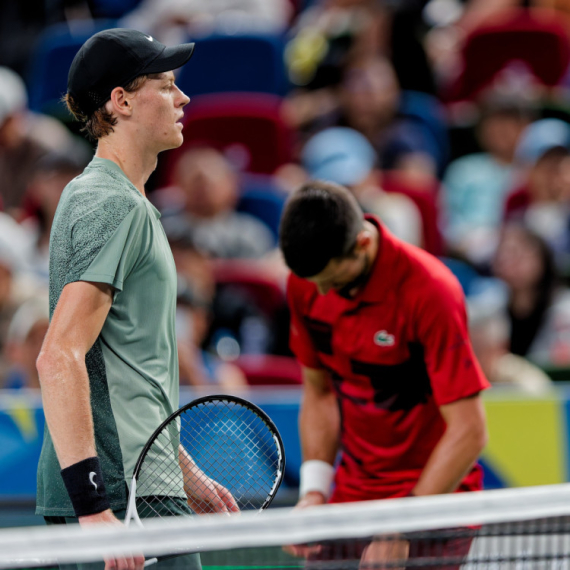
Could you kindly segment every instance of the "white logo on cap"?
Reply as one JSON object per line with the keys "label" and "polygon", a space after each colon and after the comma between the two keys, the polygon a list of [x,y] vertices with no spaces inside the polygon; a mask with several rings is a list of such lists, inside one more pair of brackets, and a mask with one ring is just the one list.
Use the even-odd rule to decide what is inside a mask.
{"label": "white logo on cap", "polygon": [[153,40],[154,39],[150,36],[146,36],[145,34],[145,38],[149,41],[152,42]]}

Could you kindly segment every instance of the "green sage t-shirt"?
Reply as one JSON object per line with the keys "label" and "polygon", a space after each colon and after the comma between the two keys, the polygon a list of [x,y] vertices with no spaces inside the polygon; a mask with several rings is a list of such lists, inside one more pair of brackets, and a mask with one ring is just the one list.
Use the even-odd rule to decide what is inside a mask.
{"label": "green sage t-shirt", "polygon": [[[178,364],[175,333],[176,271],[170,248],[159,219],[160,214],[132,184],[115,162],[95,157],[81,175],[68,184],[61,197],[54,220],[50,240],[50,315],[52,315],[64,286],[72,282],[84,281],[110,284],[114,289],[113,303],[100,335],[86,357],[97,451],[102,464],[104,479],[112,509],[126,508],[126,483],[130,482],[136,461],[146,441],[163,420],[178,407]],[[60,474],[60,467],[47,425],[38,470],[37,515],[73,516],[74,512]],[[166,482],[166,487],[157,481],[156,493],[184,497],[181,481]]]}

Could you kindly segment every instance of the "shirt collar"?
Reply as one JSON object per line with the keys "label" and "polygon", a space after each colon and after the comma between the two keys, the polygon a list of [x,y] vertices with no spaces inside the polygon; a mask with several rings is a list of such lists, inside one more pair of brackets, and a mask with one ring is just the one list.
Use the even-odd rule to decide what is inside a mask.
{"label": "shirt collar", "polygon": [[111,160],[95,156],[94,156],[89,166],[99,167],[123,178],[128,184],[129,188],[142,198],[145,199],[157,219],[161,217],[160,213],[154,205],[144,196],[140,192],[132,183],[118,164]]}
{"label": "shirt collar", "polygon": [[394,275],[397,253],[393,237],[382,224],[378,217],[366,214],[364,219],[373,224],[378,231],[378,250],[375,258],[373,262],[370,275],[363,287],[355,296],[352,300],[357,303],[377,303],[384,297],[391,285],[391,281],[390,276]]}

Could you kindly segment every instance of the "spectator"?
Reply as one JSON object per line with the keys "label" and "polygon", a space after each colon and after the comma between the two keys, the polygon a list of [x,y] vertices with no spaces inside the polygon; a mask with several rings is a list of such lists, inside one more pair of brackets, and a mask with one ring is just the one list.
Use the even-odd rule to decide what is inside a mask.
{"label": "spectator", "polygon": [[186,282],[197,299],[206,299],[211,306],[211,316],[208,320],[209,326],[200,341],[204,349],[225,360],[236,358],[242,353],[271,353],[279,336],[275,328],[277,323],[272,323],[259,307],[255,298],[237,285],[226,284],[222,286],[216,283],[214,264],[206,252],[199,248],[186,224],[171,223],[165,226],[178,273],[181,279]]}
{"label": "spectator", "polygon": [[187,283],[183,279],[179,279],[179,285],[176,320],[180,370],[180,383],[194,386],[218,386],[225,389],[233,389],[247,386],[247,381],[242,371],[232,363],[222,360],[219,356],[201,348],[209,329],[213,317],[212,310],[212,299],[201,295]]}
{"label": "spectator", "polygon": [[514,161],[516,148],[522,132],[529,122],[531,112],[529,108],[513,98],[501,100],[495,97],[483,105],[481,118],[477,131],[481,152],[461,157],[450,164],[445,174],[443,186],[444,234],[450,249],[463,255],[473,262],[481,262],[481,258],[490,255],[496,246],[497,236],[502,220],[502,212],[507,195],[514,183],[515,170]]}
{"label": "spectator", "polygon": [[80,157],[73,157],[70,153],[64,154],[56,152],[51,152],[39,159],[36,166],[34,175],[27,190],[23,205],[26,217],[21,224],[33,235],[34,247],[31,253],[30,268],[34,273],[36,277],[47,285],[48,281],[49,251],[49,242],[52,223],[60,197],[65,187],[75,176],[79,175],[85,166]]}
{"label": "spectator", "polygon": [[9,325],[17,309],[26,301],[40,293],[42,289],[30,273],[29,268],[29,263],[31,248],[31,239],[27,232],[8,215],[0,212],[0,378],[4,378],[8,368],[7,356],[5,349]]}
{"label": "spectator", "polygon": [[402,194],[394,193],[389,194],[383,191],[379,183],[379,173],[375,167],[377,159],[376,152],[367,139],[357,131],[346,127],[337,127],[324,130],[311,138],[305,146],[302,155],[302,162],[310,178],[331,181],[349,187],[365,211],[376,214],[396,236],[419,247],[423,244],[422,223],[420,212],[412,201]]}
{"label": "spectator", "polygon": [[122,20],[121,26],[140,30],[151,34],[164,44],[172,45],[184,40],[191,33],[205,33],[215,30],[228,30],[234,33],[238,30],[242,32],[257,30],[272,32],[279,32],[285,29],[291,17],[291,4],[286,0],[209,0],[205,2],[201,0],[145,0]]}
{"label": "spectator", "polygon": [[288,46],[286,57],[290,77],[293,83],[313,92],[337,86],[341,79],[341,70],[351,58],[372,56],[378,53],[388,53],[388,37],[389,15],[385,6],[374,0],[322,0],[314,3],[300,15],[292,30],[293,37]]}
{"label": "spectator", "polygon": [[[461,50],[466,40],[473,31],[484,26],[496,24],[506,19],[520,17],[526,13],[533,17],[534,8],[542,8],[536,16],[537,21],[543,23],[564,21],[567,14],[557,14],[558,10],[568,13],[570,9],[570,2],[566,0],[431,0],[424,11],[424,20],[433,27],[427,35],[425,43],[432,68],[438,77],[440,83],[445,84],[457,76],[462,66]],[[530,70],[525,66],[515,64],[513,68],[514,77],[508,78],[516,83],[522,80],[523,84],[532,79],[527,75]],[[527,92],[532,90],[532,83],[526,84]],[[550,15],[545,9],[551,9]]]}
{"label": "spectator", "polygon": [[508,196],[505,208],[506,219],[519,219],[544,238],[553,249],[561,267],[567,266],[569,249],[568,222],[570,214],[570,125],[558,119],[544,119],[530,124],[523,133],[516,157],[524,169],[524,180],[521,186]]}
{"label": "spectator", "polygon": [[508,317],[503,306],[498,306],[486,299],[484,295],[480,298],[469,298],[468,307],[470,336],[475,353],[486,377],[493,386],[513,386],[533,395],[538,395],[549,389],[552,385],[550,378],[539,368],[524,358],[509,351],[510,326]]}
{"label": "spectator", "polygon": [[10,389],[31,388],[39,390],[40,386],[36,363],[43,341],[49,325],[49,304],[46,296],[40,296],[28,300],[18,308],[11,321],[8,329],[6,347],[6,353],[11,366],[4,383],[4,388]]}
{"label": "spectator", "polygon": [[16,218],[20,217],[23,197],[26,189],[31,180],[38,160],[51,149],[65,152],[74,145],[73,138],[62,124],[50,117],[34,114],[28,111],[26,89],[22,80],[16,73],[5,67],[0,67],[0,194],[5,210]]}
{"label": "spectator", "polygon": [[198,248],[217,258],[259,258],[273,249],[274,240],[269,228],[252,216],[234,211],[239,197],[238,177],[222,154],[212,148],[195,148],[186,152],[177,163],[174,178],[175,187],[157,193],[156,200],[163,213],[163,222],[166,227],[173,224],[185,224]]}
{"label": "spectator", "polygon": [[497,250],[493,264],[493,274],[504,281],[508,288],[508,313],[510,324],[510,338],[509,349],[513,354],[526,357],[542,366],[566,366],[570,364],[570,291],[565,287],[560,286],[558,282],[552,253],[544,240],[531,230],[519,224],[511,223],[505,226]]}
{"label": "spectator", "polygon": [[417,171],[421,170],[421,176],[429,179],[437,173],[445,153],[437,139],[424,121],[407,115],[403,105],[401,93],[393,67],[387,59],[379,56],[375,56],[353,62],[343,69],[342,80],[332,103],[311,106],[304,103],[296,107],[297,101],[293,98],[287,107],[290,120],[308,136],[328,127],[337,126],[346,126],[354,129],[365,135],[375,149],[379,157],[379,164],[382,168],[408,170],[417,178]]}

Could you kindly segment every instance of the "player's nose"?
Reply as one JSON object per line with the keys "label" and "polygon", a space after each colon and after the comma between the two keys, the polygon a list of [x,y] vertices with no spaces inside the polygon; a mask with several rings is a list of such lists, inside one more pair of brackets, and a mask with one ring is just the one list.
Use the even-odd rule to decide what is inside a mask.
{"label": "player's nose", "polygon": [[184,107],[186,105],[190,102],[190,99],[177,85],[176,88],[178,91],[178,103],[180,107]]}

